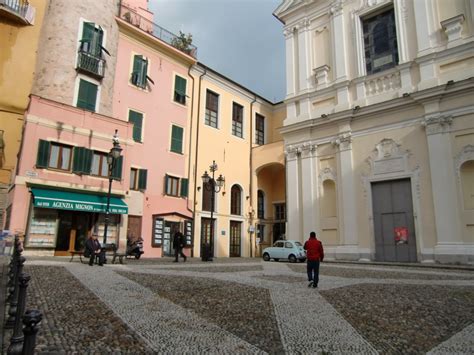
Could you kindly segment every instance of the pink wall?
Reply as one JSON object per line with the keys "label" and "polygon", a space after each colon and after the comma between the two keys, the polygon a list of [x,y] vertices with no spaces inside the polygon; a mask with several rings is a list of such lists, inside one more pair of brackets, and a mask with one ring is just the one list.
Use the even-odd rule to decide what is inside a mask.
{"label": "pink wall", "polygon": [[[144,45],[133,42],[121,35],[119,39],[117,58],[117,70],[115,79],[113,115],[125,120],[128,116],[128,109],[144,112],[144,124],[143,143],[137,143],[127,156],[127,166],[131,161],[135,165],[148,170],[148,184],[145,193],[145,203],[142,219],[142,236],[145,241],[145,257],[154,257],[161,256],[161,248],[151,248],[151,233],[152,215],[171,212],[177,212],[192,217],[192,213],[187,210],[187,199],[164,196],[164,178],[166,173],[186,179],[186,147],[183,141],[183,155],[170,152],[171,125],[175,124],[184,128],[184,138],[186,135],[189,100],[186,107],[173,102],[174,78],[175,73],[187,79],[188,66],[176,64],[160,53]],[[150,91],[141,90],[130,84],[130,72],[133,60],[133,53],[142,55],[148,58],[149,62],[148,74],[155,84],[151,84]],[[188,79],[187,88],[191,85]]]}

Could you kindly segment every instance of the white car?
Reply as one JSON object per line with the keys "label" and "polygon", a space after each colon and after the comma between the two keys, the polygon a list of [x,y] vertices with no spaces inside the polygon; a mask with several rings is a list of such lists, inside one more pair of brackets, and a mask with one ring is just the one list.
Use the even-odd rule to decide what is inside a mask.
{"label": "white car", "polygon": [[264,261],[268,261],[273,258],[275,261],[279,261],[279,259],[287,259],[293,263],[299,260],[303,262],[306,260],[306,253],[304,249],[302,244],[298,241],[288,240],[279,240],[274,243],[273,247],[268,247],[263,250],[262,256]]}

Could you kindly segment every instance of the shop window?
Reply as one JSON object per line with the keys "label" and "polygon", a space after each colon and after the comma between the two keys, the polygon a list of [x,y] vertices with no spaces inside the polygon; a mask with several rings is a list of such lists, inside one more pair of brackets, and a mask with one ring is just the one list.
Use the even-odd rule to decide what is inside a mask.
{"label": "shop window", "polygon": [[470,160],[463,163],[460,169],[461,180],[462,186],[462,192],[464,203],[464,210],[474,210],[474,160]]}
{"label": "shop window", "polygon": [[66,145],[55,143],[50,143],[50,153],[49,157],[48,168],[61,170],[68,171],[71,169],[71,159],[72,147]]}
{"label": "shop window", "polygon": [[92,164],[91,171],[91,175],[93,175],[101,177],[108,177],[108,170],[107,155],[106,153],[98,152],[93,152]]}
{"label": "shop window", "polygon": [[129,110],[129,116],[128,121],[133,124],[133,140],[136,142],[140,142],[140,144],[143,140],[143,135],[142,131],[143,125],[143,113],[138,112],[131,110]]}
{"label": "shop window", "polygon": [[[118,246],[119,237],[120,215],[113,214],[109,215],[109,219],[107,231],[107,244],[114,243]],[[97,233],[99,242],[103,244],[103,240],[105,225],[105,214],[99,214],[96,222],[93,228],[93,233]]]}
{"label": "shop window", "polygon": [[321,201],[321,205],[325,208],[321,208],[322,216],[327,218],[332,217],[337,217],[337,207],[336,190],[336,186],[334,180],[325,180],[323,183],[323,193]]}
{"label": "shop window", "polygon": [[170,150],[173,152],[177,153],[182,154],[183,140],[183,128],[175,125],[172,125],[171,140],[171,145]]}
{"label": "shop window", "polygon": [[242,138],[243,136],[243,106],[240,105],[234,102],[233,104],[232,125],[232,134],[235,136]]}
{"label": "shop window", "polygon": [[241,205],[242,205],[241,198],[242,192],[241,188],[237,185],[233,185],[231,189],[231,214],[236,215],[240,215],[242,214],[242,210]]}
{"label": "shop window", "polygon": [[187,104],[186,103],[186,87],[187,81],[183,77],[176,75],[175,74],[174,94],[174,101],[183,105]]}
{"label": "shop window", "polygon": [[206,103],[205,120],[205,124],[212,127],[217,128],[218,126],[218,109],[219,95],[209,90],[207,90],[206,95]]}
{"label": "shop window", "polygon": [[258,190],[257,197],[257,218],[262,219],[266,218],[265,217],[264,202],[264,194],[262,190]]}
{"label": "shop window", "polygon": [[50,248],[55,246],[55,240],[58,223],[58,217],[57,210],[51,209],[33,208],[28,230],[26,241],[26,247],[48,247]]}

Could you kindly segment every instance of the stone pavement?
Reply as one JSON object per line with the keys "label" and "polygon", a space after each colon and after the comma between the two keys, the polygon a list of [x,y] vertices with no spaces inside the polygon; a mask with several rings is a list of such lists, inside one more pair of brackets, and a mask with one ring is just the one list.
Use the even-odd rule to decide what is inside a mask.
{"label": "stone pavement", "polygon": [[202,263],[195,259],[190,262],[176,264],[167,259],[156,261],[129,260],[126,265],[90,266],[57,258],[28,259],[24,270],[33,276],[28,291],[27,308],[40,308],[44,315],[37,341],[37,353],[162,353],[171,354],[224,353],[261,354],[363,354],[474,353],[474,271],[437,268],[399,267],[337,263],[322,263],[320,286],[317,290],[307,287],[304,264],[290,264],[283,262],[264,262],[257,259],[220,259],[212,263]]}

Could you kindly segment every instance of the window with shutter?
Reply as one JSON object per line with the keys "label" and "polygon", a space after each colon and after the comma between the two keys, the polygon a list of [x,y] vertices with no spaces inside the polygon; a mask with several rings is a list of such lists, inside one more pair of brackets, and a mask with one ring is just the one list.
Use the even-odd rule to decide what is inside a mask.
{"label": "window with shutter", "polygon": [[89,22],[83,22],[83,30],[81,42],[81,51],[88,53],[98,58],[102,57],[102,48],[104,32],[100,26],[96,27],[95,23]]}
{"label": "window with shutter", "polygon": [[242,138],[243,115],[243,106],[240,105],[234,102],[233,105],[232,126],[232,134],[235,136]]}
{"label": "window with shutter", "polygon": [[48,164],[48,168],[61,170],[68,171],[71,169],[71,163],[72,147],[62,144],[55,143],[51,143],[50,147],[50,151]]}
{"label": "window with shutter", "polygon": [[261,115],[257,113],[256,116],[256,144],[262,145],[266,142],[264,140],[265,132],[265,127],[264,129],[265,123],[264,119],[265,120],[264,116]]}
{"label": "window with shutter", "polygon": [[129,122],[133,124],[133,138],[135,142],[142,142],[142,134],[143,118],[143,114],[132,110],[129,110]]}
{"label": "window with shutter", "polygon": [[219,95],[209,90],[207,90],[206,95],[206,103],[205,120],[205,124],[215,128],[219,127],[218,126],[218,107]]}
{"label": "window with shutter", "polygon": [[143,89],[145,89],[146,88],[148,68],[148,62],[147,58],[146,58],[141,55],[135,55],[134,58],[132,75],[131,78],[132,84]]}
{"label": "window with shutter", "polygon": [[47,168],[48,166],[49,157],[50,153],[50,142],[45,140],[39,140],[37,156],[36,167],[39,168]]}
{"label": "window with shutter", "polygon": [[146,190],[147,184],[147,170],[145,169],[139,169],[138,176],[138,189],[141,190]]}
{"label": "window with shutter", "polygon": [[133,190],[138,190],[138,169],[134,168],[131,168],[130,177],[130,189]]}
{"label": "window with shutter", "polygon": [[184,105],[185,103],[186,105],[186,79],[183,78],[177,75],[176,74],[175,78],[174,101]]}
{"label": "window with shutter", "polygon": [[108,176],[109,170],[108,172],[109,167],[107,161],[107,153],[99,152],[93,152],[92,163],[91,171],[91,175],[93,175],[101,177],[108,177]]}
{"label": "window with shutter", "polygon": [[183,136],[183,128],[178,126],[172,125],[171,144],[171,148],[169,149],[173,152],[182,154]]}
{"label": "window with shutter", "polygon": [[73,166],[72,171],[77,174],[90,174],[91,170],[93,151],[84,147],[74,147],[73,160]]}
{"label": "window with shutter", "polygon": [[180,196],[186,198],[188,195],[188,179],[184,178],[182,179],[181,179]]}
{"label": "window with shutter", "polygon": [[80,79],[79,85],[78,96],[76,106],[83,109],[95,112],[96,110],[96,104],[97,98],[98,86],[86,80]]}
{"label": "window with shutter", "polygon": [[178,191],[179,183],[179,178],[167,175],[165,177],[165,194],[171,196],[179,196],[179,189]]}
{"label": "window with shutter", "polygon": [[115,180],[121,180],[122,176],[123,158],[123,156],[120,156],[119,158],[115,160],[113,168],[111,172],[111,177]]}

